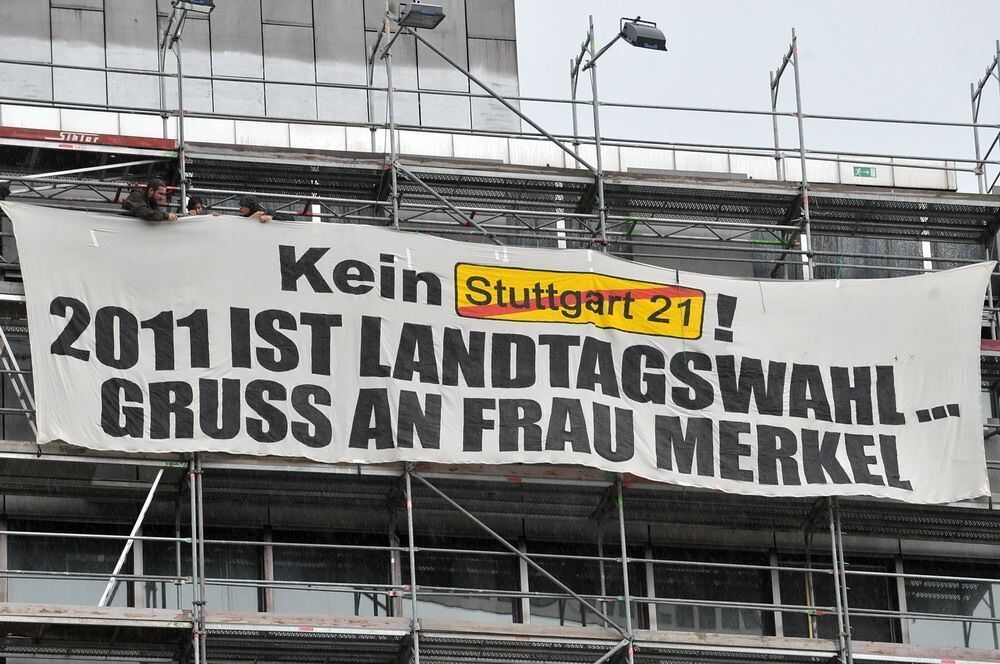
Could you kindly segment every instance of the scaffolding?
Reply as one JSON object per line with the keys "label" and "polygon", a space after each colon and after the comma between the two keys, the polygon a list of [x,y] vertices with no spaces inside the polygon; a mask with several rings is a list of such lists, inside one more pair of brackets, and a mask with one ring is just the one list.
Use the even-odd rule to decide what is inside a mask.
{"label": "scaffolding", "polygon": [[[851,500],[775,501],[729,497],[569,468],[545,471],[528,467],[455,469],[428,465],[336,466],[209,455],[116,456],[6,441],[2,448],[4,495],[55,506],[52,515],[80,516],[57,506],[64,500],[129,512],[129,520],[103,515],[127,535],[51,529],[8,506],[5,518],[32,524],[27,530],[0,521],[0,652],[10,657],[118,658],[147,661],[465,662],[731,662],[761,659],[789,662],[996,662],[1000,624],[991,595],[1000,578],[906,572],[902,551],[892,552],[893,568],[874,570],[850,564],[852,538],[862,556],[906,537],[1000,546],[1000,519],[991,501],[934,507]],[[90,211],[113,211],[137,180],[163,174],[178,183],[181,196],[200,195],[217,211],[234,213],[239,196],[252,193],[279,213],[314,222],[362,223],[487,243],[589,249],[651,263],[753,266],[753,276],[790,279],[927,272],[995,257],[1000,205],[987,174],[1000,166],[996,137],[983,152],[979,133],[997,126],[979,119],[983,91],[997,72],[999,54],[973,89],[971,123],[808,114],[804,111],[796,33],[770,76],[770,110],[632,104],[599,100],[593,22],[571,70],[571,99],[502,96],[418,32],[395,24],[388,14],[369,56],[367,85],[301,84],[385,93],[387,120],[342,124],[268,117],[287,128],[289,148],[230,146],[192,140],[184,125],[200,120],[259,121],[260,117],[189,112],[183,109],[183,80],[204,77],[160,72],[161,85],[176,79],[179,109],[172,111],[0,98],[0,104],[163,116],[164,138],[175,131],[173,147],[81,146],[79,163],[61,164],[64,151],[25,134],[7,140],[16,150],[1,167],[16,199]],[[393,86],[392,48],[402,34],[414,38],[481,90],[439,94],[498,102],[533,131],[472,131],[397,123],[395,95],[417,92]],[[600,107],[770,117],[773,145],[712,145],[602,136]],[[973,130],[973,158],[807,150],[805,121],[902,123]],[[101,572],[18,569],[8,562],[12,540],[113,542],[119,548],[114,564]],[[657,591],[658,570],[746,572],[766,577],[769,599],[704,598]],[[277,575],[275,556],[290,549],[384,560],[382,579],[294,580]],[[516,587],[498,589],[423,582],[419,559],[435,555],[504,561]],[[374,530],[350,521],[360,513],[378,523],[382,544],[282,541],[272,531],[297,523],[288,512],[301,507],[352,530]],[[694,530],[726,533],[766,554],[763,562],[726,562],[655,555]],[[912,584],[951,585],[989,594],[990,615],[909,610]],[[54,606],[48,601],[10,603],[11,587],[24,581],[95,582],[103,588],[91,606]],[[291,148],[292,125],[335,126],[366,139],[367,151]],[[676,168],[679,153],[774,164],[766,178],[726,177]],[[810,168],[859,164],[887,169],[893,178],[885,189],[809,179]],[[253,578],[208,575],[206,548],[250,548],[260,566]],[[568,533],[578,521],[587,524],[596,553],[564,554],[529,550],[545,529]],[[510,607],[501,624],[425,616],[430,608],[477,599]],[[19,407],[0,410],[3,416],[33,417],[28,371],[21,369],[4,334],[1,363]],[[347,598],[344,614],[282,615],[276,598],[288,592]],[[966,649],[918,647],[907,627],[924,621],[963,625]],[[687,631],[657,623],[679,608],[738,620],[734,633]],[[520,108],[526,103],[567,105],[573,117],[573,134],[549,133]],[[972,173],[979,191],[971,195],[953,187],[907,188],[905,175]],[[864,579],[878,579],[893,591],[883,607],[855,606],[849,592]],[[559,561],[587,564],[598,576],[597,592],[549,571]],[[252,508],[241,524],[259,537],[206,537],[248,501]],[[853,624],[881,620],[899,633],[896,642],[856,640]],[[631,169],[622,165],[629,150],[672,156],[674,168]],[[507,158],[459,155],[458,138],[493,139]],[[240,611],[212,604],[221,589],[252,592],[258,611]],[[173,550],[171,573],[144,574],[148,550],[162,545]],[[432,544],[446,530],[490,543],[484,550]],[[779,88],[792,66],[795,111],[779,111]],[[996,340],[999,320],[991,289],[984,306],[984,325]],[[780,118],[796,119],[797,146],[783,145],[778,132]],[[971,649],[973,629],[991,631],[994,651]],[[167,27],[160,54],[173,47],[181,73],[180,34]],[[576,120],[581,105],[594,113],[593,135],[583,136]],[[591,77],[591,100],[576,99],[576,76],[586,70]],[[801,578],[802,597],[783,597],[788,577]],[[16,258],[0,259],[7,281],[18,281]],[[996,363],[984,356],[984,381],[1000,380]],[[748,614],[768,627],[738,632]],[[381,62],[388,85],[373,86],[373,70]],[[536,156],[525,163],[511,156],[519,148]],[[829,601],[817,602],[817,588],[830,585]],[[96,480],[109,467],[113,480]]]}

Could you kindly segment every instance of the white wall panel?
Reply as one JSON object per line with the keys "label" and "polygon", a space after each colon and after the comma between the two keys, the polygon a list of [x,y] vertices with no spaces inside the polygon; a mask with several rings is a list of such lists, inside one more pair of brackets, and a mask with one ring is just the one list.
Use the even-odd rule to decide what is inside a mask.
{"label": "white wall panel", "polygon": [[[181,50],[182,65],[185,76],[212,76],[212,58],[210,44],[210,29],[209,22],[204,20],[188,20],[185,24],[180,44]],[[176,55],[171,51],[166,56],[164,63],[164,70],[169,73],[176,73]],[[166,19],[161,18],[159,30],[166,29]]]}
{"label": "white wall panel", "polygon": [[420,120],[423,125],[434,127],[463,128],[471,128],[470,102],[468,98],[421,92],[420,97]]}
{"label": "white wall panel", "polygon": [[508,143],[506,138],[498,137],[472,136],[457,134],[454,138],[454,156],[459,158],[478,159],[505,162],[509,161]]}
{"label": "white wall panel", "polygon": [[105,72],[60,68],[54,68],[53,74],[54,100],[59,102],[107,105]]}
{"label": "white wall panel", "polygon": [[346,149],[345,127],[314,125],[307,125],[291,124],[289,128],[290,146],[294,148],[342,151]]}
{"label": "white wall panel", "polygon": [[102,12],[73,9],[61,9],[53,8],[51,12],[52,28],[52,63],[94,67],[105,67],[104,17]]}
{"label": "white wall panel", "polygon": [[667,171],[676,169],[673,151],[648,148],[620,147],[620,166],[623,171],[636,170],[660,170]]}
{"label": "white wall panel", "polygon": [[34,65],[27,65],[0,63],[0,88],[4,97],[29,100],[52,100],[52,71],[48,66]]}
{"label": "white wall panel", "polygon": [[315,65],[313,49],[313,32],[311,27],[276,25],[263,25],[264,49],[264,76],[267,81],[282,82],[315,82]]}
{"label": "white wall panel", "polygon": [[677,171],[712,172],[725,173],[729,172],[729,164],[727,154],[707,153],[684,151],[677,151],[675,157]]}
{"label": "white wall panel", "polygon": [[231,120],[200,118],[187,118],[184,123],[185,141],[198,142],[232,144],[236,142],[235,127],[235,122]]}
{"label": "white wall panel", "polygon": [[547,140],[511,139],[509,143],[510,155],[510,162],[516,164],[557,167],[561,168],[566,166],[566,155],[559,147]]}
{"label": "white wall panel", "polygon": [[[210,113],[214,111],[213,94],[213,81],[205,79],[197,79],[185,78],[183,83],[184,93],[184,105],[187,112]],[[165,84],[165,105],[168,110],[177,109],[177,88],[175,80],[168,80]],[[223,81],[215,81],[215,85],[226,85]]]}
{"label": "white wall panel", "polygon": [[160,82],[158,76],[141,74],[130,74],[110,72],[107,76],[108,96],[108,104],[117,107],[159,109],[160,105]]}
{"label": "white wall panel", "polygon": [[281,147],[289,147],[289,138],[288,125],[282,123],[243,121],[236,121],[235,126],[235,144]]}
{"label": "white wall panel", "polygon": [[363,29],[364,23],[363,6],[356,0],[319,0],[314,3],[315,18],[318,28],[314,31],[317,80],[321,82],[365,84],[366,80],[366,34]]}
{"label": "white wall panel", "polygon": [[493,0],[465,0],[467,16],[467,28],[469,37],[502,39],[515,40],[515,10],[513,2]]}
{"label": "white wall panel", "polygon": [[[51,0],[51,6],[54,7],[91,9],[100,10],[104,9],[105,0]],[[44,4],[44,0],[35,0],[40,4]]]}
{"label": "white wall panel", "polygon": [[156,6],[154,0],[106,0],[106,9],[104,16],[107,45],[106,61],[108,67],[158,71]]}
{"label": "white wall panel", "polygon": [[51,58],[51,36],[48,4],[37,0],[3,0],[0,4],[0,59],[45,62],[49,62]]}
{"label": "white wall panel", "polygon": [[[516,48],[514,42],[491,39],[470,39],[468,43],[470,72],[503,97],[516,97],[519,93]],[[521,120],[499,102],[493,99],[472,99],[473,128],[484,130],[521,131]],[[471,84],[470,90],[476,94],[484,92],[477,84]],[[520,108],[519,102],[512,102],[516,108]]]}
{"label": "white wall panel", "polygon": [[119,131],[118,117],[117,113],[65,109],[60,111],[61,115],[61,129],[73,131],[114,134]]}
{"label": "white wall panel", "polygon": [[[262,0],[262,16],[265,23],[286,23],[309,26],[313,24],[313,0]],[[328,0],[318,0],[317,4],[323,4]]]}
{"label": "white wall panel", "polygon": [[[367,102],[368,96],[365,90],[338,88],[318,87],[316,91],[317,95],[317,109],[318,119],[345,122],[368,122]],[[384,116],[384,107],[381,112]]]}
{"label": "white wall panel", "polygon": [[264,116],[264,85],[260,83],[225,81],[215,80],[213,84],[213,93],[215,112],[225,114],[248,116]]}
{"label": "white wall panel", "polygon": [[[465,7],[464,0],[435,0],[435,4],[441,4],[447,16],[435,30],[421,30],[420,36],[443,52],[464,68],[468,68],[469,63],[465,25]],[[419,84],[422,90],[446,90],[469,91],[468,78],[423,44],[417,43],[417,55]]]}
{"label": "white wall panel", "polygon": [[147,115],[127,113],[121,113],[119,116],[119,126],[121,134],[129,136],[137,136],[159,138],[164,138],[163,122],[162,118],[156,115]]}
{"label": "white wall panel", "polygon": [[60,129],[60,109],[31,107],[12,105],[0,105],[0,125],[10,127],[18,127],[48,129]]}
{"label": "white wall panel", "polygon": [[259,0],[227,0],[216,4],[215,10],[210,17],[213,73],[219,76],[235,76],[257,78],[263,78],[262,32],[260,4]]}
{"label": "white wall panel", "polygon": [[316,98],[316,90],[314,86],[298,85],[287,85],[271,83],[265,83],[266,112],[268,116],[280,118],[309,119],[316,119],[317,115]]}

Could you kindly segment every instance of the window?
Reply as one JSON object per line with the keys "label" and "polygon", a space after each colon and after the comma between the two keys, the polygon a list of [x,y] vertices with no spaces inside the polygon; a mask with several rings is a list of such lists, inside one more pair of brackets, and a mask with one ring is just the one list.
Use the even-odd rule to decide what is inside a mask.
{"label": "window", "polygon": [[[375,587],[389,585],[389,552],[378,548],[388,546],[387,537],[351,534],[286,533],[275,537],[276,542],[375,547],[369,550],[326,547],[315,548],[282,546],[278,544],[273,545],[274,577],[279,586],[273,589],[274,612],[351,616],[390,616],[390,603],[387,589]],[[321,584],[345,584],[342,586],[324,586]],[[282,581],[290,583],[285,587],[279,587]]]}
{"label": "window", "polygon": [[[1000,566],[986,563],[966,563],[904,560],[905,574],[914,574],[996,579],[992,582],[951,579],[930,579],[906,578],[905,584],[908,613],[939,614],[997,620],[1000,615],[996,602],[1000,597]],[[908,618],[910,639],[911,644],[926,646],[948,646],[1000,650],[1000,628],[996,622],[977,622],[969,620],[945,620],[925,618]]]}
{"label": "window", "polygon": [[[254,612],[259,610],[258,588],[253,584],[227,584],[226,580],[253,581],[262,579],[260,547],[248,544],[209,544],[205,544],[206,609],[219,611]],[[179,587],[167,581],[150,581],[145,584],[145,601],[147,607],[190,609],[192,601],[191,583],[186,582]],[[177,545],[171,542],[143,542],[144,574],[156,576],[177,576]],[[249,541],[261,540],[259,533],[223,530],[206,532],[206,540]],[[180,576],[191,577],[191,544],[186,542],[180,546]],[[174,536],[172,531],[147,529],[147,535]]]}
{"label": "window", "polygon": [[[601,579],[603,573],[604,585],[603,597],[623,596],[622,567],[618,561],[604,561],[603,567],[597,557],[597,545],[537,543],[529,543],[529,552],[573,557],[543,557],[534,559],[540,566],[595,607],[599,608],[614,622],[620,626],[625,626],[625,607],[621,601],[598,599],[602,596]],[[602,618],[576,600],[569,597],[565,591],[533,568],[528,567],[529,591],[553,596],[547,597],[532,597],[529,604],[531,624],[541,624],[606,627]],[[633,596],[645,595],[643,562],[630,562],[629,567],[629,589]],[[633,601],[631,609],[634,628],[641,627],[640,603]],[[604,546],[604,558],[620,557],[618,546]],[[631,558],[641,557],[639,550],[628,550]]]}
{"label": "window", "polygon": [[[895,577],[851,574],[852,571],[889,572],[892,568],[889,561],[861,560],[848,560],[848,603],[851,614],[850,619],[853,637],[858,640],[882,642],[900,642],[898,621],[894,619],[854,615],[867,609],[882,610],[897,610]],[[790,571],[780,572],[779,578],[782,603],[788,605],[810,606],[831,608],[836,606],[831,559],[813,556],[812,563],[813,573]],[[810,637],[810,630],[808,615],[802,612],[783,612],[784,636]],[[834,610],[827,614],[815,616],[815,638],[835,638],[837,634],[837,618]],[[799,568],[807,567],[803,559],[781,560],[781,565]],[[808,596],[807,577],[812,577],[813,599]]]}
{"label": "window", "polygon": [[[97,605],[106,587],[124,545],[125,540],[53,536],[21,536],[13,535],[8,537],[8,569],[19,572],[9,577],[8,594],[9,602]],[[110,534],[116,530],[114,526],[92,527],[85,525],[67,526],[60,524],[15,522],[11,520],[9,528],[16,531],[84,534],[99,533]],[[129,605],[129,583],[118,583],[109,605],[121,607]],[[121,574],[131,574],[131,557],[127,557]],[[127,535],[127,527],[121,526],[118,534]]]}
{"label": "window", "polygon": [[[701,600],[717,602],[771,603],[770,572],[765,569],[710,567],[656,563],[653,567],[656,597],[666,599]],[[688,602],[681,604],[656,604],[657,628],[665,630],[693,631],[760,635],[773,634],[773,617],[770,611],[732,607],[708,606]],[[657,560],[693,561],[713,563],[768,565],[768,555],[760,554],[720,551],[698,551],[658,548],[653,553]]]}
{"label": "window", "polygon": [[[517,557],[492,540],[480,540],[445,538],[422,534],[416,540],[418,550],[416,554],[416,580],[418,587],[418,610],[420,618],[465,620],[478,622],[509,623],[514,622],[517,597],[480,593],[463,595],[461,589],[515,591],[519,589]],[[402,578],[404,584],[409,584],[409,561],[407,552],[403,552]],[[406,596],[403,600],[403,615],[411,615],[411,603]],[[450,551],[421,551],[420,548],[445,549]]]}

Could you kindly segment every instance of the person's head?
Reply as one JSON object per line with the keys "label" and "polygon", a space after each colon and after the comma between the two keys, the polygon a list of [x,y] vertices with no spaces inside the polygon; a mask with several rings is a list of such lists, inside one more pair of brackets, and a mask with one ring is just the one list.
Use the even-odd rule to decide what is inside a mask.
{"label": "person's head", "polygon": [[255,212],[262,211],[263,209],[255,197],[247,195],[240,198],[239,203],[240,216],[247,217]]}
{"label": "person's head", "polygon": [[204,201],[198,197],[189,197],[187,204],[187,209],[189,214],[196,215],[204,214],[205,210]]}
{"label": "person's head", "polygon": [[153,201],[159,205],[165,205],[167,200],[167,188],[165,183],[160,179],[154,178],[149,180],[146,187],[146,195],[148,200]]}

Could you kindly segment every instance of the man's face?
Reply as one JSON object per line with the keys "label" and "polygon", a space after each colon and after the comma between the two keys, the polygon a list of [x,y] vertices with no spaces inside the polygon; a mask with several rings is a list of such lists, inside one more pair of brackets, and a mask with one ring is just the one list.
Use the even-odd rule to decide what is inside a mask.
{"label": "man's face", "polygon": [[240,215],[245,217],[250,215],[251,211],[250,207],[246,206],[242,206],[238,209],[240,210]]}
{"label": "man's face", "polygon": [[151,199],[159,205],[165,204],[167,197],[167,191],[166,187],[159,187],[150,191]]}

